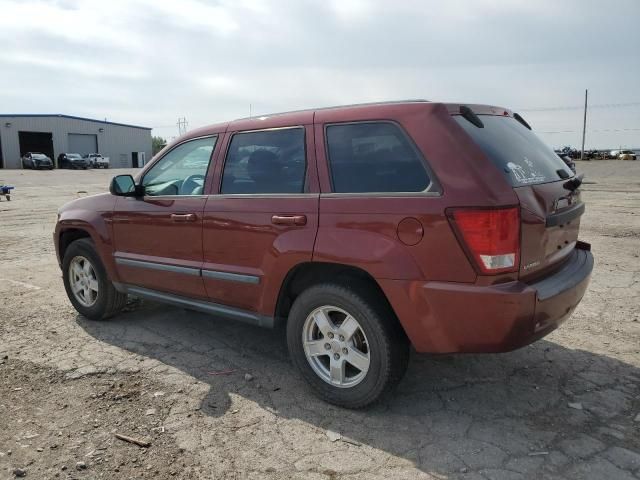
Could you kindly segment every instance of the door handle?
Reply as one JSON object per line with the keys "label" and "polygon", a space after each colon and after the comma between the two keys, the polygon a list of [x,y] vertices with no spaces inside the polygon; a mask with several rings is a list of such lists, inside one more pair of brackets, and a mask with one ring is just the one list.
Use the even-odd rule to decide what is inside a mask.
{"label": "door handle", "polygon": [[177,222],[192,222],[196,221],[197,217],[195,213],[190,213],[188,214],[171,214],[171,217],[172,221]]}
{"label": "door handle", "polygon": [[302,226],[306,225],[307,221],[306,215],[273,215],[271,220],[273,224],[280,225],[285,225]]}

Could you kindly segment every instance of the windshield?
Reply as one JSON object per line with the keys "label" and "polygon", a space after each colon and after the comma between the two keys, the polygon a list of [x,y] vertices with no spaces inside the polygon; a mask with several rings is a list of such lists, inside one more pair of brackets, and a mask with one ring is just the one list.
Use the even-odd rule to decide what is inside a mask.
{"label": "windshield", "polygon": [[68,156],[67,157],[71,159],[79,159],[83,158],[78,154],[75,154],[71,153],[66,155]]}
{"label": "windshield", "polygon": [[47,157],[43,154],[38,153],[34,153],[33,155],[32,153],[32,158],[37,159],[46,159]]}
{"label": "windshield", "polygon": [[546,183],[557,181],[573,176],[573,173],[557,154],[532,132],[512,117],[502,116],[480,115],[484,128],[477,127],[462,116],[457,115],[453,117],[497,167],[503,172],[513,186],[519,186]]}

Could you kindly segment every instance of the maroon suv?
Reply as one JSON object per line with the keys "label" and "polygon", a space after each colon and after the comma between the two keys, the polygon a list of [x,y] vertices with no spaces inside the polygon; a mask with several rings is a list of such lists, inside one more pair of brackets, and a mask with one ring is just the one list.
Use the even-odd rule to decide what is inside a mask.
{"label": "maroon suv", "polygon": [[408,101],[311,110],[238,120],[194,130],[166,147],[135,178],[122,174],[113,179],[109,193],[76,200],[61,208],[54,236],[67,294],[75,308],[89,319],[102,320],[119,312],[129,294],[267,327],[286,321],[288,345],[293,362],[316,392],[329,402],[353,408],[369,404],[399,381],[406,369],[410,344],[419,352],[502,352],[524,346],[551,332],[572,313],[586,290],[593,266],[589,245],[578,240],[580,217],[584,211],[579,190],[581,180],[540,140],[521,116],[499,107]]}

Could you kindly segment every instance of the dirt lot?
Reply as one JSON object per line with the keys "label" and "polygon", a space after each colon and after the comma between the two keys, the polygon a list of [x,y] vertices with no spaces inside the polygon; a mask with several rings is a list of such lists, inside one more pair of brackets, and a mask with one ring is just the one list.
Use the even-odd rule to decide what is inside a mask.
{"label": "dirt lot", "polygon": [[[369,410],[356,412],[335,408],[315,399],[288,363],[283,334],[227,322],[201,314],[145,302],[132,302],[125,313],[110,321],[95,324],[77,315],[66,298],[50,237],[57,207],[81,194],[103,192],[115,171],[0,171],[0,180],[17,186],[12,202],[0,204],[0,479],[26,472],[26,478],[143,478],[368,479],[409,478],[498,479],[640,479],[640,162],[601,161],[578,164],[589,183],[583,188],[588,210],[583,220],[582,239],[592,243],[597,262],[590,289],[572,319],[547,338],[519,351],[501,355],[413,356],[408,373],[394,397]],[[115,438],[116,432],[152,443],[147,449]]]}

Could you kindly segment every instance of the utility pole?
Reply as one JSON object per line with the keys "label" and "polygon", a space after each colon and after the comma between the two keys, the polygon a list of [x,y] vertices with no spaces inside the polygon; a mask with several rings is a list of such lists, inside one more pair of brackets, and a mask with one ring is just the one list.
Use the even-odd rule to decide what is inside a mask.
{"label": "utility pole", "polygon": [[250,102],[249,107],[249,118],[252,118],[252,105]]}
{"label": "utility pole", "polygon": [[187,131],[188,122],[186,118],[187,117],[179,117],[177,123],[178,129],[178,133],[180,136],[185,134]]}
{"label": "utility pole", "polygon": [[584,150],[585,142],[586,128],[587,110],[588,92],[588,88],[587,90],[586,88],[585,93],[584,113],[583,120],[582,145],[581,152],[580,161],[584,160]]}

